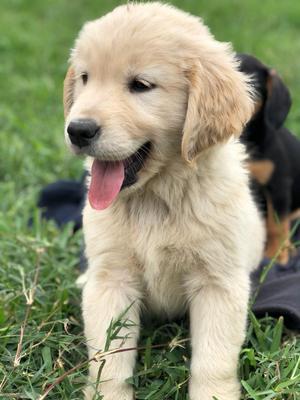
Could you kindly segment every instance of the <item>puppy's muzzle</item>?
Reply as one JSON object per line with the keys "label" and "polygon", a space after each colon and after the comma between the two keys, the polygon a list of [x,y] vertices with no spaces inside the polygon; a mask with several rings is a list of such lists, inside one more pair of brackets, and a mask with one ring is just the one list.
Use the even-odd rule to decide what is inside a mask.
{"label": "puppy's muzzle", "polygon": [[68,124],[67,130],[70,140],[72,144],[77,146],[80,148],[88,146],[100,135],[100,126],[92,119],[74,119]]}

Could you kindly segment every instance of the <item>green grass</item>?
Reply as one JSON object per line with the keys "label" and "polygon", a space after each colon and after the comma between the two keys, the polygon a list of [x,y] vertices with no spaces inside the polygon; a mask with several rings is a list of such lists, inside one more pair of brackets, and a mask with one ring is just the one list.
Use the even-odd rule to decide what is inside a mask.
{"label": "green grass", "polygon": [[[82,321],[80,315],[80,293],[76,286],[78,255],[82,239],[80,232],[73,236],[71,226],[60,231],[51,223],[41,222],[35,206],[37,195],[42,186],[59,178],[78,178],[82,170],[81,161],[72,157],[65,148],[63,139],[62,82],[67,66],[69,50],[78,31],[84,21],[100,15],[112,8],[119,1],[99,0],[1,0],[0,25],[0,139],[0,274],[0,399],[37,399],[54,383],[46,399],[82,399],[81,391],[86,373],[86,353],[82,332]],[[295,133],[300,133],[300,3],[296,0],[255,0],[251,1],[229,0],[181,0],[173,3],[193,13],[201,15],[219,40],[232,42],[238,51],[251,52],[276,68],[290,87],[294,103],[288,123]],[[240,359],[240,373],[244,390],[243,399],[300,399],[300,337],[284,329],[282,321],[268,318],[258,321],[252,316],[250,320],[247,338]],[[187,323],[181,322],[169,325],[144,327],[137,371],[132,381],[137,393],[137,399],[186,399],[189,357]],[[29,228],[28,219],[33,216],[33,224]],[[59,384],[55,380],[65,377]],[[163,347],[151,348],[160,343]],[[66,373],[75,366],[73,373]]]}

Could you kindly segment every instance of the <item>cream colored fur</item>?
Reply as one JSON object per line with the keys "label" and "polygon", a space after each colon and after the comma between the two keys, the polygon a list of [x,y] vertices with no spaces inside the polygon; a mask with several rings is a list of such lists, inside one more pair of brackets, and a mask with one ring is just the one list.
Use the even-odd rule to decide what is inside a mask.
{"label": "cream colored fur", "polygon": [[[108,325],[129,307],[127,317],[136,325],[121,332],[128,339],[113,342],[113,346],[133,347],[137,345],[141,311],[165,316],[169,318],[189,312],[191,323],[192,356],[189,392],[190,400],[211,400],[214,396],[221,400],[236,400],[240,398],[240,387],[237,377],[238,356],[245,334],[250,272],[257,266],[263,251],[264,239],[263,226],[249,191],[244,149],[236,138],[254,110],[247,78],[239,72],[230,46],[216,41],[200,19],[161,3],[125,4],[98,20],[86,24],[80,34],[71,55],[70,68],[65,81],[65,105],[66,127],[73,118],[94,118],[102,127],[102,132],[96,144],[86,151],[89,165],[94,157],[106,160],[125,159],[147,141],[151,141],[152,149],[135,185],[120,192],[113,204],[104,211],[95,211],[86,203],[83,222],[89,268],[83,290],[83,312],[89,357],[104,347]],[[104,395],[104,400],[133,400],[133,390],[124,380],[133,374],[136,352],[130,351],[107,357],[98,390]],[[135,75],[156,84],[156,89],[143,93],[130,93],[127,82]],[[85,399],[92,399],[99,363],[92,363]],[[84,86],[79,76],[88,71],[89,82]]]}

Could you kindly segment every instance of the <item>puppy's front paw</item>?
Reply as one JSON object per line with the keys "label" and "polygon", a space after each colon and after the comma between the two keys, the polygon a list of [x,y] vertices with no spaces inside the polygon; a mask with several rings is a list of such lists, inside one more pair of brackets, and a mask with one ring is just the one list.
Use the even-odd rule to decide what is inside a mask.
{"label": "puppy's front paw", "polygon": [[124,382],[119,384],[114,383],[110,382],[102,383],[97,390],[91,385],[87,386],[84,391],[85,400],[134,400],[134,393],[132,387]]}
{"label": "puppy's front paw", "polygon": [[214,384],[207,382],[206,384],[200,383],[191,378],[189,386],[189,394],[190,400],[215,400],[213,399],[222,400],[240,400],[240,387],[239,383],[235,380],[229,381],[231,382],[225,381],[219,381]]}

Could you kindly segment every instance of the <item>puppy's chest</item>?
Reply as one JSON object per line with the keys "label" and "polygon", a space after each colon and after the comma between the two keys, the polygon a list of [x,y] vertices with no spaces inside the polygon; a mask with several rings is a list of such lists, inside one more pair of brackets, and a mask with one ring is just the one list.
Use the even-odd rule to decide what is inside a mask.
{"label": "puppy's chest", "polygon": [[165,312],[168,316],[173,316],[184,311],[185,309],[188,287],[189,274],[199,266],[199,256],[184,240],[186,233],[179,229],[164,223],[161,227],[156,226],[154,227],[149,226],[138,234],[136,238],[136,252],[142,271],[145,287],[145,298],[149,306],[155,311],[160,313]]}
{"label": "puppy's chest", "polygon": [[201,230],[198,222],[194,218],[189,221],[184,218],[180,209],[172,210],[162,201],[156,197],[145,197],[133,201],[129,213],[133,247],[140,266],[145,288],[145,298],[150,307],[158,312],[165,312],[171,316],[184,311],[187,297],[189,276],[195,269],[199,270],[200,264],[199,240],[201,240]]}

